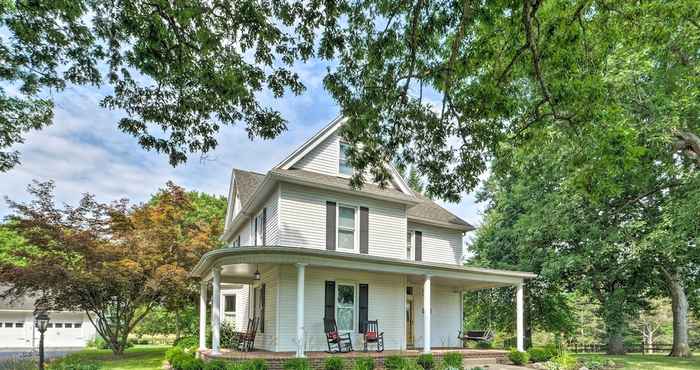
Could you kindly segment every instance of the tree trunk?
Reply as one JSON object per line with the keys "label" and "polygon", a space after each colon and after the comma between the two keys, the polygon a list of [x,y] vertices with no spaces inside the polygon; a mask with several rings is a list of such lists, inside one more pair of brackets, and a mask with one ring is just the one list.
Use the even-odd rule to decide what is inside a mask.
{"label": "tree trunk", "polygon": [[673,344],[671,352],[668,356],[677,357],[687,357],[691,355],[688,340],[688,302],[684,287],[678,272],[671,274],[666,274],[669,284],[672,302],[673,324]]}
{"label": "tree trunk", "polygon": [[608,339],[607,354],[612,355],[622,355],[626,354],[626,350],[624,344],[624,336],[622,331],[618,331],[614,333],[609,333]]}

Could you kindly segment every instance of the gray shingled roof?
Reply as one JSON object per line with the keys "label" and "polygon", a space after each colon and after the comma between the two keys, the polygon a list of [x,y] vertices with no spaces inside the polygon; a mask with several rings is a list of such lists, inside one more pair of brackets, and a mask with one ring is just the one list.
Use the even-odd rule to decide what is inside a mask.
{"label": "gray shingled roof", "polygon": [[[396,189],[390,188],[383,189],[373,184],[364,184],[360,192],[392,198],[399,200],[417,201],[419,203],[408,208],[407,213],[409,218],[420,221],[444,223],[470,230],[474,230],[473,226],[421,194],[408,195]],[[307,181],[348,190],[352,189],[349,184],[348,179],[299,169],[283,169],[275,168],[268,172],[280,177],[295,180]],[[262,183],[265,175],[249,171],[233,169],[238,187],[238,192],[242,205],[245,205],[255,192],[256,188]]]}
{"label": "gray shingled roof", "polygon": [[26,310],[33,311],[35,307],[35,303],[36,299],[34,297],[27,295],[17,298],[12,297],[4,298],[0,298],[0,310]]}
{"label": "gray shingled roof", "polygon": [[418,193],[414,193],[419,198],[420,203],[407,209],[407,216],[411,218],[427,220],[432,220],[464,227],[470,230],[474,230],[473,226],[457,216],[442,207],[423,195]]}
{"label": "gray shingled roof", "polygon": [[255,192],[256,188],[260,185],[265,177],[265,175],[259,173],[237,169],[233,169],[234,176],[235,180],[238,190],[238,195],[240,199],[241,205],[245,205]]}
{"label": "gray shingled roof", "polygon": [[[345,190],[353,190],[349,183],[349,180],[346,178],[297,169],[290,169],[288,170],[276,168],[270,171],[270,172],[283,177],[322,184],[327,186]],[[407,201],[419,201],[416,197],[404,193],[398,190],[390,188],[383,189],[376,185],[367,183],[357,192],[365,193]]]}

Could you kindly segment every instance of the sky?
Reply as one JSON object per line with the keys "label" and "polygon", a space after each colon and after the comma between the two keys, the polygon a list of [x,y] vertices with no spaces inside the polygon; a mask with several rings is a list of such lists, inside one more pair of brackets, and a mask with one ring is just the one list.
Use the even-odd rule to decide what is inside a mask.
{"label": "sky", "polygon": [[[301,96],[288,95],[280,99],[274,99],[263,93],[260,98],[265,104],[280,111],[287,122],[288,130],[273,140],[249,140],[243,124],[222,128],[217,137],[219,146],[204,158],[193,154],[186,164],[173,168],[168,162],[166,155],[146,151],[137,144],[136,139],[117,128],[117,123],[126,113],[98,107],[100,100],[111,92],[109,87],[83,87],[69,86],[66,90],[52,94],[55,103],[54,122],[50,127],[27,134],[25,142],[12,148],[21,152],[21,164],[6,173],[0,173],[0,195],[16,201],[28,201],[29,197],[26,190],[33,180],[55,182],[56,201],[75,205],[84,193],[94,194],[100,202],[127,198],[134,202],[143,202],[169,180],[188,189],[219,195],[227,195],[232,167],[265,173],[339,114],[339,108],[323,89],[322,80],[327,66],[319,62],[312,62],[295,67],[307,89]],[[480,223],[483,206],[476,203],[473,194],[465,194],[461,202],[456,204],[440,204],[475,226]],[[4,199],[0,204],[0,216],[7,216],[10,212]]]}

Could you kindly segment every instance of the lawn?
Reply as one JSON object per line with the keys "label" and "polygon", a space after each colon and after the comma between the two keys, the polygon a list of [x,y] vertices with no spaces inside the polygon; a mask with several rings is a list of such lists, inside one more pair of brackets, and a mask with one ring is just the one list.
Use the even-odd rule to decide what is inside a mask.
{"label": "lawn", "polygon": [[593,355],[581,354],[576,357],[596,357],[608,359],[612,359],[621,369],[630,370],[671,370],[700,369],[700,356],[688,358],[674,358],[659,354],[657,355],[651,355],[631,354],[623,356]]}
{"label": "lawn", "polygon": [[150,346],[140,345],[126,350],[124,355],[120,356],[114,356],[110,350],[86,349],[68,356],[63,360],[71,360],[76,359],[86,363],[95,363],[101,365],[101,369],[108,370],[158,370],[162,369],[164,360],[164,355],[169,346]]}

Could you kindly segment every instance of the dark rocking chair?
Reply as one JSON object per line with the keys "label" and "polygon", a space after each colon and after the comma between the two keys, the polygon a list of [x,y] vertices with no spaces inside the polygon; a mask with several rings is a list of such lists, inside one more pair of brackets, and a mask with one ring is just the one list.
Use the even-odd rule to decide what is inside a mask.
{"label": "dark rocking chair", "polygon": [[237,350],[245,352],[252,351],[254,348],[254,344],[258,326],[260,318],[253,318],[248,320],[246,332],[238,332],[234,334],[233,343],[233,348]]}
{"label": "dark rocking chair", "polygon": [[372,321],[367,321],[366,324],[364,334],[364,351],[367,352],[369,343],[373,343],[377,345],[376,352],[384,352],[384,347],[383,332],[379,332],[378,320],[374,320]]}
{"label": "dark rocking chair", "polygon": [[474,331],[468,331],[464,332],[460,330],[458,335],[458,339],[462,340],[463,344],[463,347],[466,347],[467,342],[471,340],[477,342],[489,342],[493,341],[494,337],[493,331],[489,329],[490,330]]}
{"label": "dark rocking chair", "polygon": [[349,333],[341,334],[338,330],[335,319],[324,318],[324,331],[326,336],[328,347],[328,353],[336,353],[349,352],[353,351],[352,345],[352,341]]}

